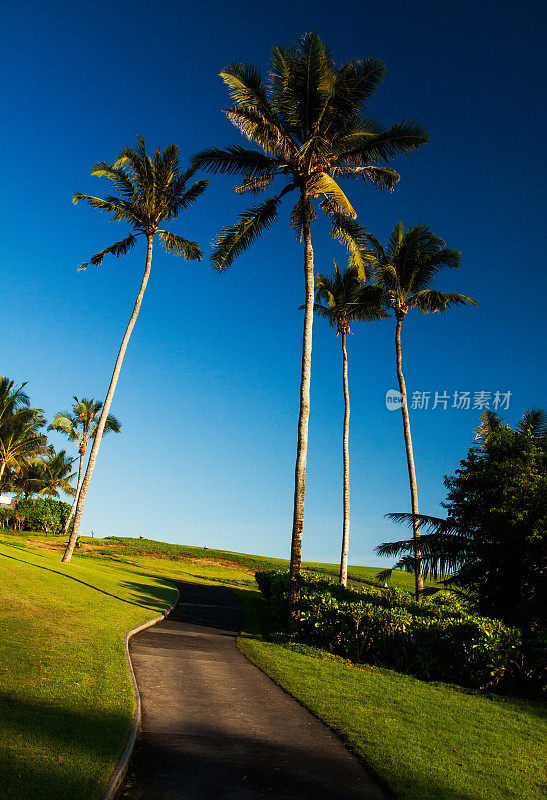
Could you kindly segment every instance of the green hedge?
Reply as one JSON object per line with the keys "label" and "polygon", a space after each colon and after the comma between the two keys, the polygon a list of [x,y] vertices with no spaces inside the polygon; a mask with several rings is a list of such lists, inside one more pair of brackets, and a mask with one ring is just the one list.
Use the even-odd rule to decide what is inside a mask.
{"label": "green hedge", "polygon": [[[505,626],[502,622],[472,614],[464,602],[447,592],[440,592],[417,603],[409,593],[396,589],[343,587],[339,584],[304,573],[301,584],[300,619],[298,637],[307,643],[356,661],[394,669],[427,680],[437,680],[490,691],[539,693],[547,684],[544,655],[545,637],[536,633],[524,635],[520,630]],[[256,572],[256,580],[264,596],[271,601],[278,621],[282,623],[286,616],[288,592],[288,572]]]}
{"label": "green hedge", "polygon": [[[0,528],[5,528],[15,530],[37,531],[50,534],[61,534],[71,508],[69,504],[58,500],[37,498],[20,499],[15,508],[6,508],[0,509]],[[70,531],[74,522],[71,521]]]}

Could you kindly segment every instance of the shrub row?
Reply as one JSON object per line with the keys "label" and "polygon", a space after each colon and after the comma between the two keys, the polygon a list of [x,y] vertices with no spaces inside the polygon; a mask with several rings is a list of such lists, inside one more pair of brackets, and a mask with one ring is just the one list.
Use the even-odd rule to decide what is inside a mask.
{"label": "shrub row", "polygon": [[[391,668],[427,680],[437,680],[490,691],[539,693],[547,684],[544,655],[545,634],[526,634],[499,621],[474,615],[464,602],[452,594],[440,592],[417,603],[408,592],[391,588],[387,589],[344,587],[329,580],[304,573],[302,577],[298,637],[307,643],[358,662]],[[286,618],[288,593],[288,573],[268,571],[256,573],[257,582],[264,596],[270,600],[280,623]]]}
{"label": "shrub row", "polygon": [[18,530],[38,531],[51,534],[60,534],[63,529],[71,507],[68,503],[51,499],[36,498],[20,499],[15,508],[0,508],[0,528]]}

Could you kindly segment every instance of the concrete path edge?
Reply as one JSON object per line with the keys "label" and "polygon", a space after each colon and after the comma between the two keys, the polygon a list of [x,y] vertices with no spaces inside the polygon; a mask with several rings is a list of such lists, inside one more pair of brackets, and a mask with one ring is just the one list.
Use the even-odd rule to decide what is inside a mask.
{"label": "concrete path edge", "polygon": [[134,698],[134,710],[132,724],[123,749],[112,772],[101,800],[114,800],[122,786],[127,773],[129,764],[141,725],[141,700],[129,651],[129,641],[132,636],[147,628],[152,626],[163,620],[175,607],[179,601],[180,595],[178,587],[172,584],[176,590],[176,598],[170,607],[160,615],[126,632],[124,636],[124,646]]}

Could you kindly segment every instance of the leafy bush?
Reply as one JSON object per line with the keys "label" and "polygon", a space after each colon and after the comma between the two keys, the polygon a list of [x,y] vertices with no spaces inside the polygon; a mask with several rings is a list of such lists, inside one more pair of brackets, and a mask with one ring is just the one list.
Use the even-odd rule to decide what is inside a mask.
{"label": "leafy bush", "polygon": [[53,534],[61,534],[71,507],[68,503],[52,499],[30,498],[19,500],[15,508],[0,509],[0,527],[18,530],[38,531]]}
{"label": "leafy bush", "polygon": [[[418,604],[409,593],[396,589],[375,589],[371,587],[343,587],[339,584],[307,574],[302,574],[300,616],[298,635],[305,642],[353,660],[390,668],[428,680],[438,680],[490,691],[542,691],[547,685],[547,676],[543,660],[545,638],[537,636],[524,637],[520,630],[508,627],[501,622],[470,613],[465,602],[446,592],[440,592]],[[263,595],[273,603],[278,621],[285,618],[288,599],[288,573],[270,571],[256,573],[256,580]]]}

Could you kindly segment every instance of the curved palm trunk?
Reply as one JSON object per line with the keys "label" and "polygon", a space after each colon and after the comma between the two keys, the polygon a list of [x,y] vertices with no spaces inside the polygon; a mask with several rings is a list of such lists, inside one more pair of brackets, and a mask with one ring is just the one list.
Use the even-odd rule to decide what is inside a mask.
{"label": "curved palm trunk", "polygon": [[346,331],[341,333],[342,344],[343,364],[343,388],[345,404],[343,431],[343,531],[339,581],[343,586],[347,586],[347,574],[349,542],[350,512],[350,489],[349,466],[349,432],[350,404],[348,378],[348,363],[346,345]]}
{"label": "curved palm trunk", "polygon": [[63,528],[61,535],[63,536],[67,535],[71,520],[74,515],[76,508],[81,488],[83,476],[82,474],[83,470],[83,463],[84,453],[80,452],[77,487],[76,491],[71,509],[68,517]]}
{"label": "curved palm trunk", "polygon": [[415,565],[415,594],[417,601],[423,596],[423,583],[421,553],[419,546],[420,531],[417,482],[414,461],[410,424],[407,402],[406,386],[402,369],[401,334],[403,316],[397,316],[395,343],[396,347],[397,371],[400,392],[402,397],[401,407],[410,487],[413,522],[414,553]]}
{"label": "curved palm trunk", "polygon": [[137,319],[150,273],[152,258],[153,235],[147,235],[147,246],[146,265],[140,288],[129,323],[126,329],[118,355],[105,401],[102,410],[89,458],[85,475],[78,498],[75,514],[74,527],[61,563],[70,563],[77,538],[87,492],[93,472],[99,449],[104,429],[121,369],[128,343],[134,326]]}
{"label": "curved palm trunk", "polygon": [[[312,338],[315,286],[313,252],[311,238],[311,223],[309,211],[305,211],[303,226],[305,283],[306,290],[300,393],[300,406],[298,428],[297,455],[295,470],[295,485],[289,585],[289,628],[295,630],[299,617],[301,557],[304,516],[305,484],[308,436],[308,424],[310,408],[310,393]],[[307,205],[305,194],[303,190],[300,195],[305,209]]]}

